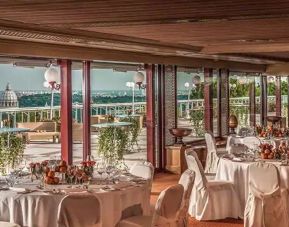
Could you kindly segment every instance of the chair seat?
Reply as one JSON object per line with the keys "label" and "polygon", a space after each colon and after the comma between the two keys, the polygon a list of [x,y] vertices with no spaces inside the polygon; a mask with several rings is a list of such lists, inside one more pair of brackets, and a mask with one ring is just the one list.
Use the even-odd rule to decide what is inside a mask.
{"label": "chair seat", "polygon": [[213,188],[215,189],[220,188],[224,189],[223,188],[233,187],[233,183],[228,181],[211,180],[207,182],[207,187],[209,188]]}
{"label": "chair seat", "polygon": [[20,227],[18,224],[7,222],[0,221],[0,227]]}
{"label": "chair seat", "polygon": [[152,216],[134,216],[127,218],[120,221],[118,225],[118,227],[151,227],[152,223]]}
{"label": "chair seat", "polygon": [[208,181],[213,181],[215,179],[216,173],[205,173],[205,175]]}

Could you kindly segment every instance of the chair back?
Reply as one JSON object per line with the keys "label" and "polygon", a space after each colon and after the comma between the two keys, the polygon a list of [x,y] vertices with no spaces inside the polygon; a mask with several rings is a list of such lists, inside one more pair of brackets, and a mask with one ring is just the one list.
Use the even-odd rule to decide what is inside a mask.
{"label": "chair back", "polygon": [[214,136],[210,133],[205,133],[205,139],[207,147],[207,153],[205,171],[207,173],[216,173],[218,164],[218,160],[216,143]]}
{"label": "chair back", "polygon": [[230,135],[229,137],[228,135],[226,147],[226,151],[228,151],[228,153],[232,153],[231,152],[232,145],[233,146],[237,144],[243,144],[243,138],[237,137],[234,135]]}
{"label": "chair back", "polygon": [[277,167],[274,165],[269,163],[257,162],[258,163],[251,164],[248,168],[248,170],[249,188],[254,190],[255,189],[265,194],[266,193],[271,193],[279,188],[279,173]]}
{"label": "chair back", "polygon": [[130,169],[129,172],[133,175],[144,178],[144,179],[151,180],[153,179],[154,172],[154,168],[152,164],[149,162],[141,162],[143,163],[137,162],[139,163],[135,163]]}
{"label": "chair back", "polygon": [[253,136],[251,136],[243,138],[243,142],[245,146],[246,145],[249,149],[253,149],[254,150],[258,149],[258,148],[261,143],[261,142],[257,137]]}
{"label": "chair back", "polygon": [[205,132],[205,139],[208,152],[217,152],[216,142],[214,136],[213,137],[212,133],[207,132],[206,134]]}
{"label": "chair back", "polygon": [[204,171],[203,167],[196,153],[193,149],[189,149],[185,151],[185,156],[188,168],[193,171],[195,172],[195,185],[197,189],[199,189],[206,188],[207,180]]}
{"label": "chair back", "polygon": [[184,171],[180,178],[178,183],[182,185],[184,188],[184,192],[182,205],[179,214],[179,218],[180,222],[184,222],[184,226],[187,226],[187,223],[188,211],[191,195],[193,188],[195,178],[195,174],[193,170],[187,169],[188,170]]}
{"label": "chair back", "polygon": [[153,218],[152,226],[170,226],[169,223],[177,223],[178,221],[178,214],[180,211],[182,203],[184,191],[184,187],[180,184],[178,184],[169,187],[161,192],[156,203],[155,208],[155,212]]}
{"label": "chair back", "polygon": [[68,195],[64,197],[60,203],[58,211],[58,218],[57,222],[59,227],[102,227],[101,220],[101,203],[99,199],[95,195],[89,194],[76,194],[74,195]]}

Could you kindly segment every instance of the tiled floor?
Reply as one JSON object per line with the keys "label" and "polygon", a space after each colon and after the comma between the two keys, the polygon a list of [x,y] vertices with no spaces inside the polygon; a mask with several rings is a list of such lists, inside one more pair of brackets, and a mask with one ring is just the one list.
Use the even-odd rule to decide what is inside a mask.
{"label": "tiled floor", "polygon": [[[158,196],[161,191],[169,186],[176,184],[178,182],[179,176],[177,175],[172,174],[158,173],[160,174],[156,174],[154,180],[152,190],[151,201],[152,207],[156,201]],[[192,218],[190,218],[189,222],[189,226],[194,227],[242,227],[243,225],[243,221],[241,220],[229,219],[218,221],[208,221],[204,222],[204,221],[201,222],[196,220]]]}

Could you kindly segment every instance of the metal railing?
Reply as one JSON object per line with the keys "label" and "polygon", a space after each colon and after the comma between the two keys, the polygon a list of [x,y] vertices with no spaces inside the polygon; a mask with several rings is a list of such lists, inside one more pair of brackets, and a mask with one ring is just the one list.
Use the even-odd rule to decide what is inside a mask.
{"label": "metal railing", "polygon": [[[33,122],[42,121],[50,118],[50,109],[49,105],[44,107],[36,107],[14,108],[0,108],[0,121],[5,120],[12,123],[10,123],[13,127],[19,122]],[[125,114],[132,110],[132,103],[108,103],[106,104],[91,104],[91,115],[118,115]],[[187,108],[192,109],[204,109],[204,99],[192,99],[190,100],[178,100],[178,116],[181,117],[185,116]],[[249,97],[241,97],[239,98],[230,98],[230,106],[249,106]],[[73,106],[73,118],[79,122],[82,122],[82,111],[83,107],[82,104],[74,103]],[[135,108],[136,112],[141,113],[146,113],[146,102],[135,102]],[[60,106],[54,106],[52,113],[54,117],[60,117]],[[275,96],[268,96],[268,103],[275,103]],[[282,96],[282,103],[285,104],[287,103],[287,95]],[[256,96],[256,105],[260,104],[260,98]],[[215,107],[217,101],[216,99],[212,100]]]}

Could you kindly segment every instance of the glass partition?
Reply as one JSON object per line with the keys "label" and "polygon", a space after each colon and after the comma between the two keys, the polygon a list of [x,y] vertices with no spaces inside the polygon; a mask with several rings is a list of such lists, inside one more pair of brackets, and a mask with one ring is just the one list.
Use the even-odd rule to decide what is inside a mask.
{"label": "glass partition", "polygon": [[[122,70],[110,68],[98,68],[94,67],[91,72],[91,152],[95,159],[103,157],[108,158],[123,158],[128,166],[138,160],[147,160],[146,147],[146,130],[145,126],[146,106],[145,77],[141,87],[137,85],[134,80],[137,72],[132,70],[124,70],[125,66],[122,67]],[[140,71],[142,73],[137,76],[144,76],[146,72]]]}

